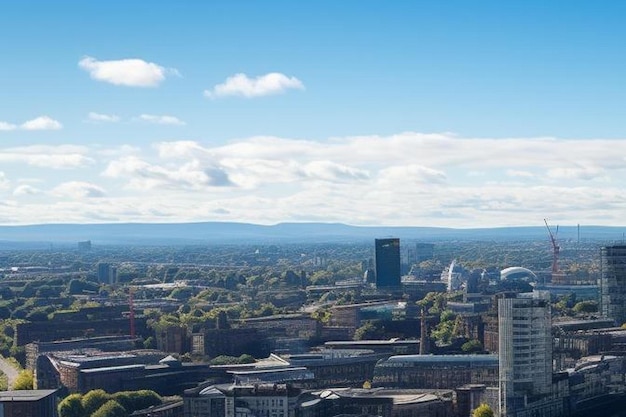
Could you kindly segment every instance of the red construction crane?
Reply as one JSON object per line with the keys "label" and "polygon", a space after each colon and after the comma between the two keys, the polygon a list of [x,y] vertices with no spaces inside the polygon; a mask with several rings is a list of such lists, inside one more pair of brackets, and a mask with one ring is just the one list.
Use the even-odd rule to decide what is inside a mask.
{"label": "red construction crane", "polygon": [[553,251],[552,274],[559,274],[558,260],[560,251],[560,247],[557,242],[555,235],[558,234],[558,225],[556,229],[556,233],[553,234],[548,224],[546,219],[544,219],[544,222],[548,231],[552,245]]}

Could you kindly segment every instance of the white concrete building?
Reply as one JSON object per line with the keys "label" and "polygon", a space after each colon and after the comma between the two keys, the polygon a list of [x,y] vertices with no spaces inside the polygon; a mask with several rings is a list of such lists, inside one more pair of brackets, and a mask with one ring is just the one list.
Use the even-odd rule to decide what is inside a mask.
{"label": "white concrete building", "polygon": [[499,329],[499,365],[500,417],[511,417],[516,415],[516,411],[527,408],[531,403],[544,400],[550,397],[552,389],[552,343],[550,305],[548,300],[534,297],[530,294],[514,294],[499,300],[498,305]]}

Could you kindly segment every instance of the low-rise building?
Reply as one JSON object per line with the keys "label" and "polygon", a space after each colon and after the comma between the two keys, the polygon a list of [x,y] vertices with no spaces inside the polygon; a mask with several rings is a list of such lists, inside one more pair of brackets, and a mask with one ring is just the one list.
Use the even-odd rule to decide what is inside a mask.
{"label": "low-rise building", "polygon": [[372,381],[376,364],[380,360],[386,358],[388,355],[365,350],[327,350],[322,352],[299,355],[291,355],[287,359],[292,366],[303,367],[310,371],[314,374],[314,380],[306,386],[314,388],[319,388],[331,386],[354,387],[361,387],[367,381]]}
{"label": "low-rise building", "polygon": [[134,349],[136,342],[140,339],[122,335],[116,335],[112,336],[108,336],[85,338],[79,338],[67,340],[60,340],[48,342],[37,341],[30,343],[25,346],[26,360],[26,369],[35,370],[37,359],[40,355],[53,352],[84,351],[101,351],[105,352],[126,351]]}
{"label": "low-rise building", "polygon": [[212,369],[208,364],[182,363],[171,356],[165,357],[163,353],[158,351],[137,351],[133,352],[110,353],[95,355],[81,355],[62,353],[53,353],[38,357],[36,376],[37,386],[43,388],[57,388],[64,387],[71,393],[85,393],[94,389],[103,389],[108,392],[129,391],[145,389],[150,389],[162,395],[177,395],[205,380],[212,379],[222,382],[230,377],[223,371]]}
{"label": "low-rise building", "polygon": [[182,400],[178,401],[169,401],[159,405],[149,407],[148,409],[138,410],[132,413],[129,417],[183,417],[184,409],[184,404]]}
{"label": "low-rise building", "polygon": [[57,404],[58,400],[56,394],[56,390],[18,390],[16,391],[0,391],[0,416],[5,417],[57,417]]}
{"label": "low-rise building", "polygon": [[456,415],[453,404],[453,392],[448,390],[437,391],[380,389],[331,388],[301,395],[296,415],[303,417],[320,417],[344,415],[349,416],[411,417],[452,417]]}
{"label": "low-rise building", "polygon": [[376,364],[374,371],[373,386],[378,387],[411,388],[438,389],[453,389],[468,384],[483,384],[487,386],[498,386],[499,372],[499,363],[497,355],[397,355],[381,361]]}
{"label": "low-rise building", "polygon": [[300,390],[285,384],[256,384],[252,385],[213,385],[206,387],[186,390],[183,398],[184,404],[184,417],[247,417],[260,416],[289,417],[294,415]]}

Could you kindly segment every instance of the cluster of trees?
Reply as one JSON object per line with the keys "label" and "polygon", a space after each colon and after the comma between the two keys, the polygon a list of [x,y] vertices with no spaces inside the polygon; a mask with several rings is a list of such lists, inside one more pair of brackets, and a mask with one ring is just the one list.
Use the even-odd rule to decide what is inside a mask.
{"label": "cluster of trees", "polygon": [[222,365],[243,364],[247,364],[256,362],[255,358],[248,354],[243,354],[238,357],[223,355],[218,356],[212,359],[210,362],[211,365]]}
{"label": "cluster of trees", "polygon": [[118,392],[114,394],[110,394],[100,389],[90,391],[83,395],[79,394],[71,394],[63,399],[58,405],[58,413],[59,417],[127,417],[136,411],[148,408],[162,403],[162,399],[158,394],[151,390],[129,391]]}
{"label": "cluster of trees", "polygon": [[576,298],[574,294],[570,294],[559,298],[556,302],[552,303],[553,311],[563,316],[571,316],[582,315],[582,316],[590,314],[597,313],[599,308],[597,301],[591,300],[576,301]]}
{"label": "cluster of trees", "polygon": [[13,390],[32,390],[34,387],[34,373],[30,370],[21,370],[18,374],[17,378],[16,378],[12,387]]}
{"label": "cluster of trees", "polygon": [[494,417],[494,413],[492,409],[488,404],[484,403],[482,403],[472,411],[472,417]]}

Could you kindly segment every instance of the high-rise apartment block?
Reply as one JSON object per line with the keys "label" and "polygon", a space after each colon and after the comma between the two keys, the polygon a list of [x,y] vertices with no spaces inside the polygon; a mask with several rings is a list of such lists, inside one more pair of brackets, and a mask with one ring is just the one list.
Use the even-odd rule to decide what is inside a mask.
{"label": "high-rise apartment block", "polygon": [[109,284],[113,284],[117,282],[117,269],[113,266],[107,263],[97,263],[97,276],[99,282]]}
{"label": "high-rise apartment block", "polygon": [[615,320],[616,324],[620,325],[626,322],[626,245],[618,245],[614,246],[601,247],[601,255],[600,302],[602,315],[608,318]]}
{"label": "high-rise apartment block", "polygon": [[500,417],[512,417],[532,403],[544,400],[552,394],[552,350],[551,317],[549,300],[518,294],[512,294],[498,300],[499,359]]}
{"label": "high-rise apartment block", "polygon": [[376,288],[400,288],[401,284],[400,253],[400,240],[397,238],[389,238],[385,239],[375,239],[375,262]]}

